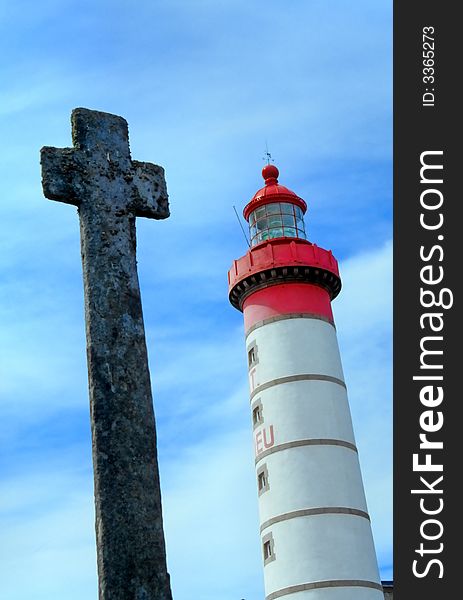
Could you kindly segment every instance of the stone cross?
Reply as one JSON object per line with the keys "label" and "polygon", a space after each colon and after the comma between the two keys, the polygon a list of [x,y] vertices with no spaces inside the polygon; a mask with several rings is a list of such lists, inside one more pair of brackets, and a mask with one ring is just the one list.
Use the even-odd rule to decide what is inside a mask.
{"label": "stone cross", "polygon": [[48,198],[77,206],[80,219],[81,245],[83,268],[95,496],[97,551],[100,600],[171,600],[170,580],[167,572],[156,442],[155,424],[140,294],[136,263],[135,216],[161,219],[169,217],[168,196],[162,167],[149,163],[132,160],[130,156],[127,121],[116,115],[79,108],[71,112],[73,148],[44,147],[41,151],[43,194]]}

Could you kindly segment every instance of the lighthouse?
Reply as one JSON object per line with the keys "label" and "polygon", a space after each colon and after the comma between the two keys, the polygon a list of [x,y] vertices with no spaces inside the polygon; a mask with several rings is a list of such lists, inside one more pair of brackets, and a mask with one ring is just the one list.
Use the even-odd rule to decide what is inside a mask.
{"label": "lighthouse", "polygon": [[258,495],[261,544],[266,600],[384,600],[353,431],[331,304],[342,288],[337,262],[332,253],[308,241],[304,221],[307,205],[304,200],[278,182],[279,170],[269,163],[262,171],[265,184],[244,208],[244,217],[249,222],[251,244],[248,252],[233,263],[228,275],[230,303],[243,312],[250,391],[250,409],[254,442],[256,483]]}

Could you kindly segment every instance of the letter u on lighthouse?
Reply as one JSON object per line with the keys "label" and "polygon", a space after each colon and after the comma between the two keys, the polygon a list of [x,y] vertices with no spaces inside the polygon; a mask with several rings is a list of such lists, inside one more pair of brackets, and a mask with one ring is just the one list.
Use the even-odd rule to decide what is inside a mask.
{"label": "letter u on lighthouse", "polygon": [[307,240],[303,217],[307,209],[305,201],[278,182],[278,168],[267,164],[262,171],[265,183],[243,210],[250,227],[251,247],[245,256],[235,261],[229,273],[229,297],[232,305],[244,313],[251,410],[255,453],[256,480],[259,502],[260,526],[266,600],[384,600],[367,509],[331,306],[341,287],[337,262],[332,254]]}

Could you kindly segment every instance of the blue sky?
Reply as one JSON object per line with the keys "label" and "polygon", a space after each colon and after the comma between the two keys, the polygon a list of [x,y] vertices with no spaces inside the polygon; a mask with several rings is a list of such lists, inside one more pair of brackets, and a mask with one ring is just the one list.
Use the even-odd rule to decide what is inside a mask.
{"label": "blue sky", "polygon": [[10,600],[97,599],[92,473],[78,221],[74,207],[46,200],[41,192],[39,150],[42,145],[70,146],[70,111],[79,106],[116,113],[129,120],[132,158],[160,163],[166,170],[172,217],[165,221],[138,220],[138,258],[157,423],[168,558],[175,600],[259,600],[263,592],[242,318],[227,301],[227,269],[246,249],[232,206],[241,209],[260,186],[266,140],[280,170],[280,181],[308,201],[306,227],[310,240],[333,251],[339,260],[344,287],[334,310],[382,578],[391,578],[392,557],[391,402],[391,309],[392,237],[391,2],[339,1],[246,2],[242,0],[154,1],[20,0],[1,4],[0,171],[0,311],[1,393],[0,450],[0,592]]}

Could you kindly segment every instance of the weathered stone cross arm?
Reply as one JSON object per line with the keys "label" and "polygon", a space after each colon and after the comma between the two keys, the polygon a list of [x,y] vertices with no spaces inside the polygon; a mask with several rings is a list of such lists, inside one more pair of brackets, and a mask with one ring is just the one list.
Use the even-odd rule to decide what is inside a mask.
{"label": "weathered stone cross arm", "polygon": [[122,210],[135,215],[156,219],[163,219],[169,216],[168,197],[163,167],[150,163],[132,160],[130,154],[127,122],[121,117],[107,113],[80,108],[74,109],[71,115],[73,148],[43,147],[41,151],[42,177],[44,194],[47,198],[79,206],[83,203],[98,201],[108,204],[115,210]]}

